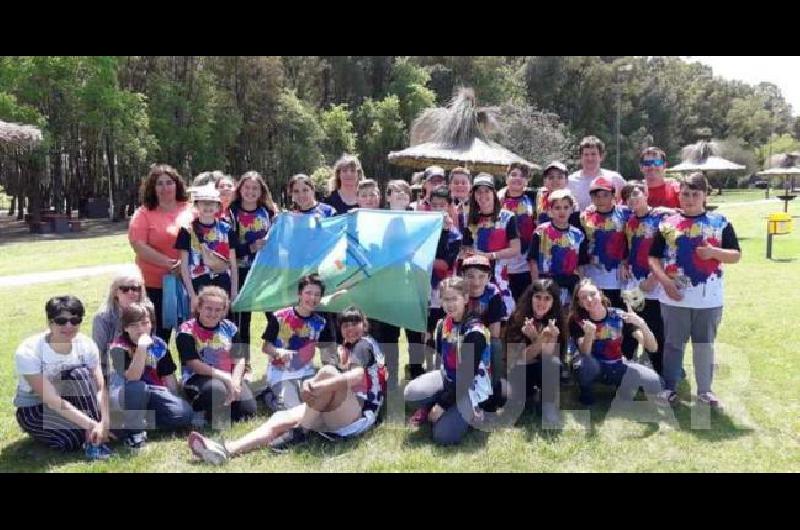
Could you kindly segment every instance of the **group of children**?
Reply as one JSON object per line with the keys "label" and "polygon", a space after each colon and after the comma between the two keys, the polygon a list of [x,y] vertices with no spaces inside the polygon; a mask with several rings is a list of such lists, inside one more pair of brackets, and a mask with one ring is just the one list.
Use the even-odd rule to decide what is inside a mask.
{"label": "group of children", "polygon": [[[391,180],[383,197],[376,181],[365,178],[356,157],[346,156],[336,163],[331,194],[326,203],[316,200],[314,182],[302,173],[289,179],[290,212],[330,217],[357,208],[380,208],[382,197],[392,210],[441,212],[444,220],[433,266],[427,333],[405,331],[410,354],[404,400],[414,408],[411,424],[431,423],[433,440],[441,444],[458,443],[469,429],[515,394],[540,407],[544,426],[559,427],[558,388],[574,374],[583,404],[593,403],[592,387],[596,382],[617,386],[621,399],[632,400],[640,388],[661,406],[676,402],[686,341],[692,339],[698,400],[718,409],[721,404],[710,388],[713,376],[713,343],[722,313],[722,263],[735,263],[741,255],[732,225],[722,215],[705,210],[708,183],[700,172],[665,186],[666,155],[657,148],[646,149],[639,158],[645,181],[623,182],[601,168],[603,144],[593,136],[581,142],[581,159],[597,161],[570,176],[560,161],[545,166],[541,189],[529,190],[529,167],[514,163],[507,169],[505,187],[498,191],[492,175],[454,168],[448,178],[443,168],[432,166],[424,172],[424,196],[413,204],[407,181]],[[193,454],[217,464],[265,444],[277,451],[303,440],[310,430],[329,438],[359,435],[377,423],[391,379],[397,379],[400,329],[389,323],[376,321],[353,306],[338,315],[317,312],[326,287],[316,274],[300,279],[295,305],[268,314],[261,349],[269,358],[266,389],[255,397],[249,386],[250,313],[229,313],[230,302],[244,281],[276,214],[281,214],[260,174],[248,172],[234,185],[232,180],[194,189],[195,220],[180,230],[174,247],[181,251],[180,275],[192,302],[193,317],[180,325],[176,341],[182,367],[181,380],[186,403],[173,405],[162,424],[176,426],[218,424],[216,418],[239,420],[254,416],[260,398],[275,412],[264,425],[238,440],[219,443],[193,431],[188,440]],[[144,296],[127,308],[113,291],[110,295],[122,331],[113,344],[96,344],[98,353],[114,355],[112,386],[134,396],[116,400],[121,411],[158,402],[151,386],[164,386],[169,397],[178,395],[166,343],[150,335],[159,320]],[[47,309],[52,337],[60,336],[61,317],[72,323],[78,313],[68,305],[61,311]],[[142,446],[142,422],[127,421],[121,432],[132,447]],[[93,440],[104,440],[110,430],[92,428]],[[425,367],[425,351],[436,351],[436,364]],[[591,203],[582,210],[577,197],[586,189]],[[93,422],[106,422],[105,412],[96,409]],[[132,381],[142,382],[146,391],[128,390]],[[321,353],[322,369],[313,368],[317,348]],[[21,371],[20,388],[31,387],[25,372]],[[524,381],[524,389],[514,389],[508,381]],[[640,344],[644,349],[641,363],[635,357]],[[94,408],[104,409],[100,392]],[[89,375],[96,388],[104,383]]]}

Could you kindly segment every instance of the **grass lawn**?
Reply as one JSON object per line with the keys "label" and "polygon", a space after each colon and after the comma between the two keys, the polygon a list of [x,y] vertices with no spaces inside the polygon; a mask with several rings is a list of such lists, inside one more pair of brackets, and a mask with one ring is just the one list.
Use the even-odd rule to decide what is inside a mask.
{"label": "grass lawn", "polygon": [[69,238],[53,240],[45,240],[22,242],[8,242],[0,245],[0,276],[21,274],[106,264],[126,263],[134,261],[134,254],[128,241],[127,232],[118,234],[81,238],[76,234]]}
{"label": "grass lawn", "polygon": [[[242,472],[294,471],[585,471],[800,471],[800,393],[796,390],[800,372],[792,329],[800,310],[797,281],[800,276],[800,235],[776,237],[774,256],[786,261],[765,261],[765,215],[779,209],[780,203],[757,203],[752,206],[719,207],[733,221],[743,249],[743,261],[726,269],[726,308],[718,340],[718,369],[714,387],[729,409],[725,415],[712,414],[706,428],[692,429],[694,405],[689,402],[690,388],[685,383],[679,391],[685,402],[674,411],[677,422],[643,423],[608,414],[611,392],[598,392],[598,403],[589,410],[591,420],[585,428],[573,418],[588,411],[577,404],[574,386],[562,388],[562,408],[569,418],[566,430],[552,434],[542,430],[533,411],[524,413],[515,426],[488,433],[472,431],[458,448],[437,448],[430,443],[428,427],[416,433],[399,424],[386,423],[360,439],[337,444],[314,441],[280,457],[260,450],[235,460],[223,469]],[[62,455],[34,444],[17,427],[11,402],[16,387],[12,354],[21,340],[44,327],[43,303],[50,295],[67,292],[79,295],[92,315],[107,292],[108,276],[69,282],[0,289],[2,299],[15,301],[4,306],[0,327],[0,347],[5,353],[0,368],[0,471],[132,472],[137,471],[221,471],[192,461],[183,436],[151,434],[147,449],[135,456],[119,445],[117,455],[108,462],[86,464],[81,454]],[[240,435],[266,419],[261,411],[258,419],[235,426],[223,435],[229,439]],[[86,250],[82,247],[63,246],[59,264]],[[110,262],[109,253],[93,246],[94,261],[81,263],[85,265]],[[263,314],[254,316],[253,335],[258,337],[264,323]],[[254,355],[255,372],[260,376],[264,369],[264,356]],[[25,244],[18,246],[20,256],[41,256],[42,251],[28,252]],[[688,382],[694,388],[691,354],[687,353]],[[5,255],[0,258],[0,268],[15,260]],[[48,256],[54,256],[56,241],[45,248]],[[800,215],[800,207],[792,203],[789,211]],[[703,418],[695,414],[694,423],[703,426]],[[90,322],[82,330],[90,334]]]}

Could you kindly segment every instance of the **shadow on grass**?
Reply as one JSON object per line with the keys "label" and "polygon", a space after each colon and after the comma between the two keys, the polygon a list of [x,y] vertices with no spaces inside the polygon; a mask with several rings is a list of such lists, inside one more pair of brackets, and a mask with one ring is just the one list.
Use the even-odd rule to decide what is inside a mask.
{"label": "shadow on grass", "polygon": [[453,445],[445,446],[441,446],[434,443],[432,435],[432,428],[430,424],[426,424],[417,429],[409,430],[405,433],[402,445],[405,448],[416,449],[424,447],[431,447],[436,456],[445,456],[455,454],[469,454],[479,452],[484,450],[491,433],[470,428],[460,443]]}
{"label": "shadow on grass", "polygon": [[83,451],[65,452],[49,448],[35,441],[26,435],[25,437],[5,446],[0,454],[0,472],[27,473],[45,472],[54,467],[73,463],[86,461]]}
{"label": "shadow on grass", "polygon": [[0,219],[0,246],[13,243],[64,240],[75,240],[90,239],[128,233],[128,221],[113,222],[106,219],[82,219],[82,231],[57,234],[53,233],[45,234],[31,233],[28,225],[21,221]]}

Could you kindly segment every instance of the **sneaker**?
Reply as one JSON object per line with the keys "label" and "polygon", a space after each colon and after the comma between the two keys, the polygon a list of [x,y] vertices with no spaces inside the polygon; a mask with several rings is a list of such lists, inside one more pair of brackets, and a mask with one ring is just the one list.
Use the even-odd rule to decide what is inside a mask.
{"label": "sneaker", "polygon": [[663,407],[670,406],[676,403],[678,396],[676,391],[666,389],[661,391],[656,395],[655,400],[658,405]]}
{"label": "sneaker", "polygon": [[134,433],[128,436],[123,440],[126,446],[133,450],[138,450],[144,447],[147,440],[147,434],[145,430],[140,432]]}
{"label": "sneaker", "polygon": [[415,411],[409,420],[409,426],[413,428],[418,428],[422,425],[427,422],[430,409],[426,407],[421,407]]}
{"label": "sneaker", "polygon": [[712,409],[721,410],[723,409],[723,405],[715,395],[714,393],[709,391],[709,392],[700,393],[697,397],[698,402],[703,403],[709,405]]}
{"label": "sneaker", "polygon": [[105,460],[109,459],[112,454],[112,450],[105,444],[96,444],[84,443],[85,455],[90,460]]}
{"label": "sneaker", "polygon": [[230,458],[229,453],[222,443],[219,443],[207,438],[196,432],[192,432],[189,436],[188,441],[189,446],[194,455],[206,462],[215,465],[221,465]]}
{"label": "sneaker", "polygon": [[284,433],[269,443],[268,447],[273,453],[282,454],[288,452],[289,448],[294,445],[298,445],[306,442],[308,437],[305,431],[300,427],[295,427]]}

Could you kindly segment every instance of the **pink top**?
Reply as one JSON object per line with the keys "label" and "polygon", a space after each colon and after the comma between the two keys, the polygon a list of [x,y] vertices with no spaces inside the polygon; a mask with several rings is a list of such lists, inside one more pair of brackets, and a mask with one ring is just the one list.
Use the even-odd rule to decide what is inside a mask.
{"label": "pink top", "polygon": [[[129,227],[129,241],[136,241],[145,243],[155,250],[173,259],[179,259],[180,251],[174,248],[178,233],[181,226],[190,226],[193,218],[193,211],[189,202],[179,203],[174,211],[166,212],[158,209],[148,210],[144,205],[138,208],[131,219]],[[163,276],[167,274],[169,270],[145,260],[137,255],[135,260],[142,273],[147,287],[161,289]]]}

